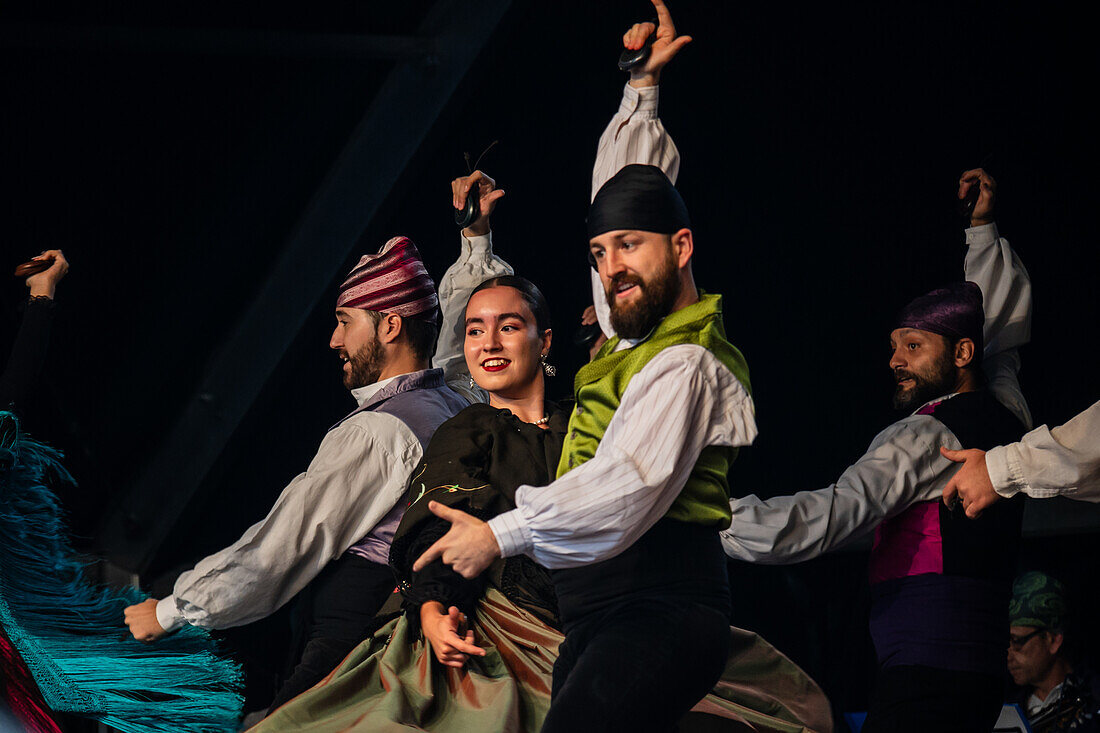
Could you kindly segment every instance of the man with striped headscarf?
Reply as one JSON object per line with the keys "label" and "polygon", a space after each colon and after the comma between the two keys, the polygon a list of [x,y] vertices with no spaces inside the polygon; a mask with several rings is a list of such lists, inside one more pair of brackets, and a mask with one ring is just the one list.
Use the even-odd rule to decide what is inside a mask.
{"label": "man with striped headscarf", "polygon": [[208,628],[226,628],[251,623],[272,613],[301,592],[291,672],[274,698],[273,708],[321,680],[361,638],[368,623],[394,589],[394,579],[387,565],[389,545],[405,507],[400,501],[408,479],[436,427],[468,404],[445,384],[442,370],[429,368],[438,332],[439,310],[437,291],[412,240],[395,236],[376,254],[363,256],[341,285],[335,312],[337,324],[328,344],[342,359],[343,381],[359,406],[328,431],[309,467],[285,488],[266,517],[248,529],[235,544],[204,559],[177,579],[172,595],[158,601],[153,599],[126,609],[126,621],[136,639],[151,642],[187,624]]}

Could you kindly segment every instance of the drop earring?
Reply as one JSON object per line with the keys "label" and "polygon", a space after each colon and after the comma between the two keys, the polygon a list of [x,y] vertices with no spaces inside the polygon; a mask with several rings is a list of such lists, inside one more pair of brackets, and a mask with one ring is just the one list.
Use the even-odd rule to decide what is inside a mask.
{"label": "drop earring", "polygon": [[544,374],[548,377],[554,377],[556,374],[556,367],[546,362],[547,354],[540,354],[539,360],[540,360]]}

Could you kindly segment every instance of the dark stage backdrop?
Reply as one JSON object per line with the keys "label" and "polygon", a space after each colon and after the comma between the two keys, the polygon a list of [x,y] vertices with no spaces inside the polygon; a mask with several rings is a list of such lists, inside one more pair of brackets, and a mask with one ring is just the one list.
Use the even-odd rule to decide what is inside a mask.
{"label": "dark stage backdrop", "polygon": [[[724,293],[727,331],[749,361],[761,436],[732,469],[735,493],[779,494],[828,485],[891,420],[887,341],[892,317],[908,299],[961,275],[965,248],[953,198],[958,174],[984,160],[1000,184],[997,223],[1027,263],[1035,288],[1034,336],[1023,354],[1023,382],[1037,423],[1060,423],[1100,397],[1094,379],[1097,264],[1094,218],[1097,195],[1093,52],[1075,18],[1047,11],[965,4],[937,11],[909,2],[851,10],[821,5],[678,2],[672,8],[681,31],[696,38],[668,68],[661,88],[661,115],[683,154],[679,186],[692,213],[697,245],[696,276],[702,289]],[[0,207],[6,267],[47,247],[64,247],[73,269],[60,288],[61,311],[44,389],[29,418],[34,432],[66,449],[82,488],[65,496],[88,547],[104,511],[112,511],[195,388],[208,359],[256,291],[304,206],[390,68],[387,63],[56,48],[0,46],[5,196]],[[555,396],[565,395],[580,358],[568,342],[588,296],[583,223],[596,140],[618,103],[624,78],[614,67],[619,36],[630,21],[649,17],[647,2],[541,3],[516,1],[361,243],[360,254],[400,232],[415,239],[437,279],[458,251],[448,198],[448,180],[465,172],[461,154],[500,141],[482,165],[508,191],[493,221],[498,251],[547,292],[557,328]],[[325,429],[354,404],[340,385],[340,364],[327,347],[335,287],[358,253],[341,268],[155,560],[147,578],[162,578],[231,541],[262,516],[284,484],[306,465]],[[761,630],[823,681],[839,711],[865,706],[869,667],[863,552],[853,551],[790,569],[732,566],[735,622]],[[409,32],[426,2],[393,8],[330,0],[305,11],[279,5],[158,7],[135,3],[98,7],[5,3],[0,20],[57,26],[108,25],[298,29],[322,32]],[[1030,540],[1023,565],[1048,567],[1083,588],[1097,574],[1096,534]],[[5,334],[13,333],[21,285],[10,280],[3,290]]]}

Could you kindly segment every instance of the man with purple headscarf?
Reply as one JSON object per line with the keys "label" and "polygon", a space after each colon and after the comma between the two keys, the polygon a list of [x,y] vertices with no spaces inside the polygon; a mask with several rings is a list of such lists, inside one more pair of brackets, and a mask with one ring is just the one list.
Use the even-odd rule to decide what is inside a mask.
{"label": "man with purple headscarf", "polygon": [[964,172],[957,195],[963,200],[976,185],[981,191],[967,230],[966,282],[935,290],[908,303],[890,335],[892,353],[889,365],[897,382],[893,405],[908,415],[878,434],[864,455],[827,488],[763,500],[754,495],[731,501],[733,521],[721,537],[727,554],[739,560],[778,564],[804,561],[874,531],[870,568],[872,600],[871,631],[879,663],[878,682],[863,731],[991,731],[1000,711],[1005,648],[1003,632],[1022,515],[1022,500],[1003,501],[973,521],[939,501],[954,466],[938,449],[962,446],[989,447],[1017,439],[1032,423],[1018,384],[1018,348],[1029,339],[1031,311],[1030,283],[1026,271],[992,221],[995,182],[981,169]]}

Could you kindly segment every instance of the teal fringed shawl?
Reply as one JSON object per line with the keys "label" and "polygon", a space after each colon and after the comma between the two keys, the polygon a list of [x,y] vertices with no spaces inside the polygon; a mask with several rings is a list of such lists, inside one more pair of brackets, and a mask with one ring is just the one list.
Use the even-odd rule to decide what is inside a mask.
{"label": "teal fringed shawl", "polygon": [[20,652],[48,705],[55,710],[93,718],[124,732],[159,731],[236,731],[242,703],[240,668],[218,655],[207,632],[190,626],[151,645],[134,640],[123,622],[123,608],[145,599],[139,591],[101,588],[88,582],[71,546],[57,500],[47,485],[50,481],[74,482],[60,462],[61,453],[21,434],[14,415],[0,411],[0,623],[12,645]]}

